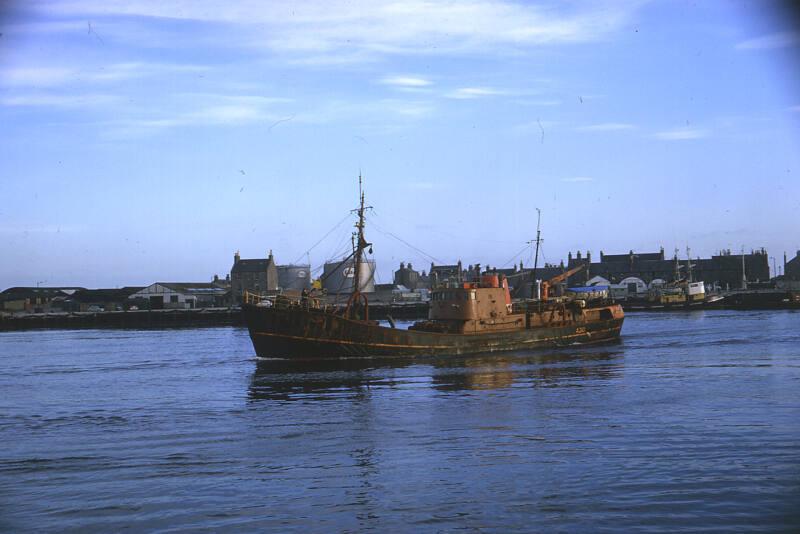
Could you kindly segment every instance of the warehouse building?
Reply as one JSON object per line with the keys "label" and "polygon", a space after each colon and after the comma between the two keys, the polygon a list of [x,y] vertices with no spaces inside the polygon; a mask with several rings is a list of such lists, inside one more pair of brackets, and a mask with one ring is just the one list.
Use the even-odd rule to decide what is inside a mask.
{"label": "warehouse building", "polygon": [[169,282],[156,282],[132,294],[127,298],[140,308],[149,309],[188,309],[230,306],[231,302],[229,290],[213,283]]}

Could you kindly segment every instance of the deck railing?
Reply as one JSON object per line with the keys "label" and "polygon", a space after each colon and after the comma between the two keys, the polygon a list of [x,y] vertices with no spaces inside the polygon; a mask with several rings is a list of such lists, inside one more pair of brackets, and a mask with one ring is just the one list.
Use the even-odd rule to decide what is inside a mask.
{"label": "deck railing", "polygon": [[321,309],[320,299],[308,296],[292,297],[280,294],[267,295],[251,292],[245,290],[242,295],[242,300],[243,304],[270,307],[275,307],[279,309],[284,309],[294,307],[300,307],[316,309]]}

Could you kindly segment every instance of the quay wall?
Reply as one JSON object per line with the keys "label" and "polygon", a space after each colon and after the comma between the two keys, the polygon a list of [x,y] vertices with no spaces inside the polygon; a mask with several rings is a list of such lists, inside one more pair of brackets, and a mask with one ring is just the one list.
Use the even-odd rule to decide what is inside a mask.
{"label": "quay wall", "polygon": [[[229,308],[179,309],[169,310],[144,310],[97,312],[74,312],[11,314],[0,314],[0,331],[28,330],[33,329],[79,329],[112,328],[146,329],[151,328],[183,328],[225,326],[245,326],[239,307]],[[386,319],[389,315],[393,318],[406,320],[427,318],[428,308],[427,303],[378,303],[370,305],[370,318],[377,320]]]}
{"label": "quay wall", "polygon": [[[156,328],[183,328],[225,326],[244,326],[244,322],[239,308],[204,308],[183,310],[142,310],[128,311],[16,314],[0,314],[0,331],[7,331],[37,329],[68,329],[119,328],[139,329]],[[710,308],[739,310],[756,309],[800,309],[800,293],[780,291],[740,291],[725,294],[723,300],[709,306]],[[415,302],[413,303],[378,303],[370,304],[370,319],[383,320],[390,316],[394,319],[405,320],[423,319],[428,317],[428,302]]]}
{"label": "quay wall", "polygon": [[226,326],[243,324],[240,311],[235,308],[206,308],[204,309],[178,310],[144,310],[99,312],[45,313],[0,315],[0,331],[24,330],[44,328],[55,329],[105,328],[128,328],[135,329],[158,328],[193,327]]}

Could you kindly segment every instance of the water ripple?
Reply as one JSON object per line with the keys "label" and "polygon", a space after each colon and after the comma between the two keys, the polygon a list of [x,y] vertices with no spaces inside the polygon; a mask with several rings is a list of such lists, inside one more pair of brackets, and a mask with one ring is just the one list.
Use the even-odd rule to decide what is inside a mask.
{"label": "water ripple", "polygon": [[47,331],[0,333],[0,528],[11,531],[70,530],[273,530],[282,532],[443,531],[729,532],[791,531],[798,523],[800,488],[800,314],[773,312],[717,312],[629,315],[620,345],[483,356],[296,363],[254,358],[247,331],[234,328],[163,331]]}

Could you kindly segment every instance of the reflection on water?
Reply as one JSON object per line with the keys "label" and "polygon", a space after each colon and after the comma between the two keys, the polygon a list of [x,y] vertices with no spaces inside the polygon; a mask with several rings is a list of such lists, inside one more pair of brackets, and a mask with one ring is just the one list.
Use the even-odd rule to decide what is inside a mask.
{"label": "reflection on water", "polygon": [[[510,353],[461,356],[430,356],[382,358],[378,359],[358,358],[331,360],[294,360],[258,359],[249,390],[249,399],[305,399],[314,394],[323,397],[327,394],[346,392],[358,393],[371,388],[402,388],[410,378],[422,374],[431,376],[430,387],[438,391],[488,390],[520,386],[545,387],[580,386],[583,380],[609,380],[621,375],[623,367],[623,351],[619,349],[593,347],[547,352]],[[396,371],[413,367],[413,373],[400,373]]]}

